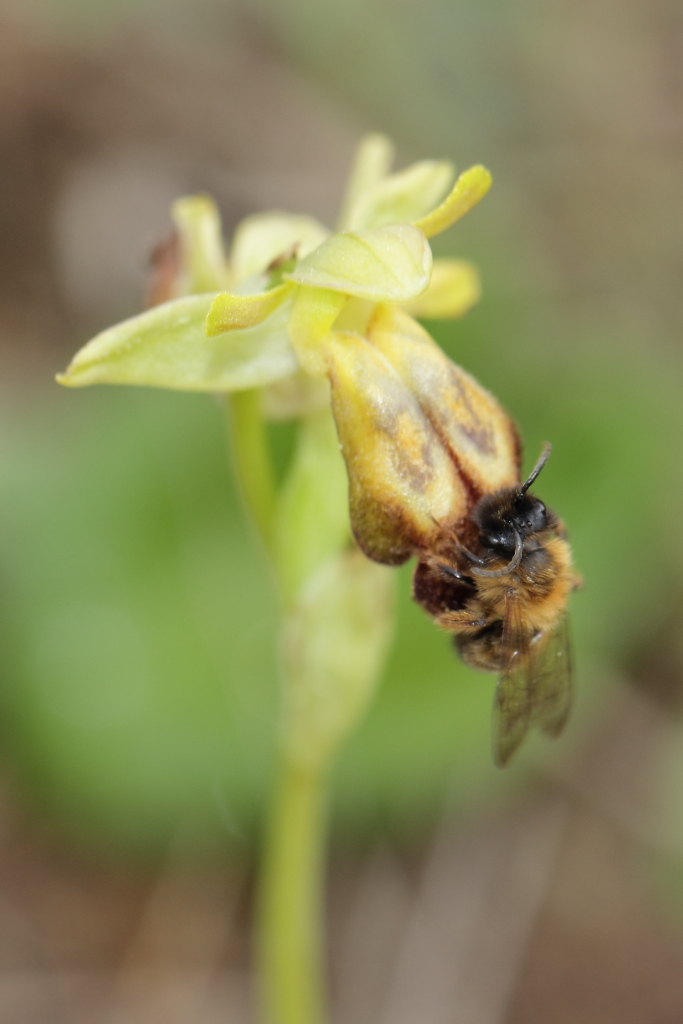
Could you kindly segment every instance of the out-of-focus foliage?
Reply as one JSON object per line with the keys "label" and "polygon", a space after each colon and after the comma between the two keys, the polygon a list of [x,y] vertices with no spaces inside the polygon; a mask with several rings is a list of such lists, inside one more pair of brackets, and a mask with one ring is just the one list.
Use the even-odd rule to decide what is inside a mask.
{"label": "out-of-focus foliage", "polygon": [[[418,831],[447,796],[462,807],[523,780],[525,767],[539,757],[563,758],[592,725],[606,676],[649,642],[683,591],[680,306],[680,98],[673,69],[674,12],[669,3],[485,7],[471,3],[337,3],[249,4],[249,32],[269,45],[241,56],[231,33],[241,5],[169,4],[168,23],[193,23],[192,47],[179,75],[152,50],[113,52],[100,78],[85,61],[61,73],[75,121],[48,120],[54,134],[77,140],[104,122],[112,158],[67,181],[71,206],[96,182],[125,209],[140,139],[170,157],[172,191],[218,187],[234,221],[265,204],[306,208],[327,154],[351,153],[351,135],[373,128],[394,133],[407,157],[422,152],[491,166],[495,185],[486,202],[434,246],[439,255],[474,258],[484,283],[481,305],[456,325],[427,324],[449,354],[496,394],[521,427],[529,467],[545,439],[554,449],[537,491],[565,519],[587,587],[571,599],[579,700],[566,734],[555,746],[538,740],[508,774],[493,770],[488,749],[493,679],[465,670],[433,625],[409,599],[410,568],[400,570],[400,616],[395,646],[379,696],[335,774],[338,829]],[[270,782],[275,707],[274,606],[265,564],[245,527],[225,459],[222,411],[208,397],[107,391],[66,395],[41,384],[16,386],[9,376],[0,382],[0,727],[5,758],[52,817],[99,841],[122,848],[159,847],[180,830],[197,844],[249,842]],[[309,114],[322,95],[358,119],[351,125],[294,129],[284,115],[283,95]],[[102,287],[109,303],[67,346],[136,309]],[[296,171],[319,143],[322,161],[298,187],[302,203],[289,203]],[[32,180],[18,157],[12,201],[25,219],[35,205],[17,187]],[[42,207],[32,244],[45,264],[50,210]],[[83,221],[96,235],[108,204],[87,200]],[[287,61],[315,93],[281,89]],[[99,237],[93,254],[74,263],[82,272],[113,253]],[[2,296],[22,255],[18,220]],[[201,65],[214,75],[210,104],[192,69]],[[136,14],[158,20],[159,5],[136,4]],[[39,363],[41,380],[62,363],[57,357]],[[323,220],[328,211],[325,187],[313,198]],[[235,69],[232,91],[214,68]],[[209,124],[213,142],[193,161]],[[213,26],[210,40],[201,36],[202,16]],[[18,133],[2,152],[20,152]],[[273,431],[285,456],[286,430]],[[256,202],[253,167],[262,169]],[[40,197],[54,194],[38,179]],[[247,103],[261,101],[257,119]],[[49,5],[61,18],[68,6]],[[222,178],[210,160],[227,166]]]}

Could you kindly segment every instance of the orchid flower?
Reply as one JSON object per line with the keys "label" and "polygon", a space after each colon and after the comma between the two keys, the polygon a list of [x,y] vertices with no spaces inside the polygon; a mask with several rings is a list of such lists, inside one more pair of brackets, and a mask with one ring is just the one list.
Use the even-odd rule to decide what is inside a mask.
{"label": "orchid flower", "polygon": [[414,317],[458,317],[479,299],[479,280],[473,265],[463,260],[433,260],[428,239],[449,227],[481,199],[490,186],[490,174],[480,165],[468,169],[454,182],[454,169],[448,161],[421,161],[398,173],[389,173],[392,146],[384,136],[370,135],[359,146],[337,233],[332,233],[311,217],[275,212],[250,215],[237,226],[227,260],[224,254],[219,217],[213,201],[204,195],[176,201],[173,213],[181,254],[178,270],[167,289],[166,301],[99,334],[78,352],[59,382],[72,388],[97,383],[137,384],[195,391],[232,391],[265,386],[303,370],[318,377],[326,374],[325,340],[336,329],[364,328],[376,304],[397,304]]}

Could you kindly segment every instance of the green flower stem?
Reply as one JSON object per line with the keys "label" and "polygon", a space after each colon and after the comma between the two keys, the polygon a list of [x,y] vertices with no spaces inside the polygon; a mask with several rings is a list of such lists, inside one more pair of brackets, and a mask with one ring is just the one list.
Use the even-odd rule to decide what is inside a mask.
{"label": "green flower stem", "polygon": [[279,586],[282,609],[280,649],[283,688],[280,727],[280,763],[269,824],[258,902],[258,958],[266,1024],[325,1024],[325,1007],[323,906],[328,770],[340,745],[363,714],[378,679],[391,632],[391,571],[368,561],[352,544],[348,514],[348,481],[330,408],[303,415],[299,423],[296,448],[283,484],[275,494],[267,441],[257,393],[241,392],[231,398],[234,461],[249,508],[267,544]]}
{"label": "green flower stem", "polygon": [[281,766],[262,871],[260,914],[260,949],[262,996],[268,1024],[323,1024],[326,1018],[323,976],[324,939],[322,934],[326,819],[326,772],[297,766],[284,759]]}
{"label": "green flower stem", "polygon": [[[323,866],[326,832],[326,769],[318,764],[301,767],[283,750],[271,813],[259,896],[258,951],[264,1010],[268,1024],[323,1024],[324,1018]],[[284,605],[289,606],[299,586],[319,562],[348,541],[346,476],[329,410],[303,419],[296,453],[287,481],[277,498],[267,438],[257,391],[242,391],[231,394],[228,401],[231,443],[235,467],[246,503],[273,560]]]}
{"label": "green flower stem", "polygon": [[231,443],[236,470],[247,506],[262,538],[270,552],[272,540],[272,522],[275,503],[275,483],[265,426],[260,407],[260,390],[253,389],[233,392],[227,399],[229,412]]}

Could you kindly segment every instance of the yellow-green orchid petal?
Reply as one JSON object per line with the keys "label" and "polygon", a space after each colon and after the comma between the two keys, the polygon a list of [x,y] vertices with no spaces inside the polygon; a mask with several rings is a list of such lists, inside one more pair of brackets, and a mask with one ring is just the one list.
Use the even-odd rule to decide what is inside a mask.
{"label": "yellow-green orchid petal", "polygon": [[266,291],[250,295],[236,295],[228,293],[222,293],[216,296],[206,318],[205,330],[208,337],[212,337],[227,331],[250,328],[260,324],[282,304],[295,286],[288,282]]}
{"label": "yellow-green orchid petal", "polygon": [[340,231],[348,230],[351,226],[349,220],[350,214],[362,194],[376,185],[389,173],[394,157],[394,145],[387,136],[377,133],[371,133],[362,138],[356,149],[338,225]]}
{"label": "yellow-green orchid petal", "polygon": [[318,377],[325,376],[327,371],[325,351],[322,344],[329,334],[336,319],[348,300],[347,296],[339,292],[320,288],[300,287],[295,295],[288,326],[290,340],[297,354],[301,366],[307,373]]}
{"label": "yellow-green orchid petal", "polygon": [[433,318],[456,318],[462,316],[479,300],[481,292],[479,275],[474,265],[467,261],[452,259],[436,259],[434,263],[429,287],[421,296],[402,307],[414,317]]}
{"label": "yellow-green orchid petal", "polygon": [[296,371],[299,365],[286,333],[290,304],[286,303],[262,323],[249,329],[232,331],[209,339],[205,334],[204,322],[215,295],[209,294],[184,297],[155,307],[100,334],[79,351],[65,373],[56,378],[64,385],[77,387],[98,383],[145,385],[191,391],[229,391],[262,386]]}
{"label": "yellow-green orchid petal", "polygon": [[180,288],[180,294],[198,294],[214,291],[221,291],[229,286],[229,275],[223,248],[220,216],[215,203],[208,194],[180,198],[172,204],[172,217],[180,240],[181,256],[185,279]]}
{"label": "yellow-green orchid petal", "polygon": [[237,282],[264,272],[274,260],[296,247],[296,255],[300,259],[316,249],[329,236],[329,231],[312,217],[274,211],[250,216],[241,221],[234,234],[230,259],[231,268]]}
{"label": "yellow-green orchid petal", "polygon": [[477,165],[460,174],[450,193],[442,203],[423,218],[415,222],[415,226],[421,229],[427,238],[441,233],[458,220],[480,201],[490,188],[492,181],[489,171],[481,165]]}
{"label": "yellow-green orchid petal", "polygon": [[432,266],[431,250],[423,233],[411,225],[399,224],[353,233],[334,234],[317,249],[297,265],[285,278],[310,287],[334,290],[371,301],[404,302],[416,297],[426,290],[429,283]]}
{"label": "yellow-green orchid petal", "polygon": [[326,343],[333,411],[349,477],[349,496],[352,527],[359,545],[370,558],[385,564],[401,564],[422,545],[436,539],[439,532],[438,522],[456,522],[467,510],[467,495],[455,465],[413,394],[378,348],[356,334],[334,332]]}
{"label": "yellow-green orchid petal", "polygon": [[471,489],[480,494],[514,484],[518,478],[519,441],[513,423],[493,396],[472,377],[451,361],[423,328],[404,311],[395,306],[378,306],[368,329],[368,339],[383,355],[413,395]]}
{"label": "yellow-green orchid petal", "polygon": [[434,208],[444,197],[453,182],[454,168],[449,161],[421,161],[402,171],[385,178],[361,194],[349,214],[348,231],[379,227],[387,224],[408,223],[414,222]]}

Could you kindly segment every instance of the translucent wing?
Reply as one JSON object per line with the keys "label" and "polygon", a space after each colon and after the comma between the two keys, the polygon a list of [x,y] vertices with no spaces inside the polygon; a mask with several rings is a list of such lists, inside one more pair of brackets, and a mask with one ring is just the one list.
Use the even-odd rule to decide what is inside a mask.
{"label": "translucent wing", "polygon": [[494,757],[499,766],[504,766],[522,742],[531,726],[536,726],[547,735],[555,737],[560,734],[566,723],[571,708],[573,696],[571,652],[567,616],[563,615],[550,632],[530,638],[524,629],[520,602],[512,595],[508,600],[503,632],[503,651],[505,668],[498,683],[494,703]]}
{"label": "translucent wing", "polygon": [[521,600],[511,591],[507,597],[502,639],[501,658],[503,669],[495,691],[493,711],[493,757],[498,766],[503,767],[521,744],[532,722],[533,706],[533,694],[529,670],[530,662],[530,638],[528,629],[524,627]]}
{"label": "translucent wing", "polygon": [[[530,681],[532,693],[532,721],[546,734],[552,737],[559,736],[566,723],[573,701],[572,665],[570,641],[567,615],[563,615],[554,628],[546,637],[542,635],[531,647]],[[538,651],[534,650],[538,644]]]}

